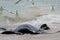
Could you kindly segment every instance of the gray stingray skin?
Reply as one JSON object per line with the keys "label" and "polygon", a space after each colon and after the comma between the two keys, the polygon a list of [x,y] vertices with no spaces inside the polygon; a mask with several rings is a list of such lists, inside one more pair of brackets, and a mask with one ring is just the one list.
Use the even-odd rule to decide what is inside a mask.
{"label": "gray stingray skin", "polygon": [[28,29],[33,32],[36,33],[40,33],[38,34],[43,33],[44,33],[44,30],[35,28],[35,27],[29,24],[24,24],[19,26],[15,29],[11,31],[14,31],[12,32],[19,33],[18,31],[22,29]]}

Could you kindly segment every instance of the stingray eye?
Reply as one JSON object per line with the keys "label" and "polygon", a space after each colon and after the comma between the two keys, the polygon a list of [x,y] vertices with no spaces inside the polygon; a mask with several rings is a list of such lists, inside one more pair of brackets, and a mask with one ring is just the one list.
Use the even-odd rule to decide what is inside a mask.
{"label": "stingray eye", "polygon": [[45,29],[48,27],[43,27]]}
{"label": "stingray eye", "polygon": [[43,24],[43,26],[42,24],[40,28],[45,30],[49,30],[50,28],[46,25],[48,24]]}
{"label": "stingray eye", "polygon": [[46,24],[42,24],[40,28],[43,28],[48,26]]}
{"label": "stingray eye", "polygon": [[45,30],[49,30],[51,28],[47,27],[42,28]]}

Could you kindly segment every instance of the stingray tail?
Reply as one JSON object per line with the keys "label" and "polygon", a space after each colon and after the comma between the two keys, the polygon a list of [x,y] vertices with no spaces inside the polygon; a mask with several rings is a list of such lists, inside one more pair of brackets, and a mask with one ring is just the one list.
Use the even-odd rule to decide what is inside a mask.
{"label": "stingray tail", "polygon": [[14,32],[10,31],[5,31],[0,34],[16,34]]}

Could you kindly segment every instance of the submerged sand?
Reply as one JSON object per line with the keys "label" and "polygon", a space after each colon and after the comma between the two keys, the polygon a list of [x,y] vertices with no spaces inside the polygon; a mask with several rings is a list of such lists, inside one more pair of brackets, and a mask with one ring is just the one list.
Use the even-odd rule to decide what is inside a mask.
{"label": "submerged sand", "polygon": [[14,35],[16,34],[9,35],[4,35],[6,34],[2,35],[4,34],[0,34],[0,40],[60,40],[60,33],[57,33],[53,34],[44,34],[32,35],[28,34],[22,35]]}

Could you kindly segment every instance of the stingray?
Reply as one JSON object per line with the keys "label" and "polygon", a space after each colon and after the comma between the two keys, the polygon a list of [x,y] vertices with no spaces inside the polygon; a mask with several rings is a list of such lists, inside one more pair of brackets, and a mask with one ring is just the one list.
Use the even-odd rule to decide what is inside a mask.
{"label": "stingray", "polygon": [[40,25],[42,26],[38,29],[33,26],[29,24],[21,24],[23,25],[19,25],[16,29],[8,31],[5,31],[0,34],[21,34],[19,35],[26,34],[43,34],[44,32],[44,30],[49,30],[50,29],[46,24]]}

